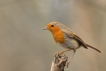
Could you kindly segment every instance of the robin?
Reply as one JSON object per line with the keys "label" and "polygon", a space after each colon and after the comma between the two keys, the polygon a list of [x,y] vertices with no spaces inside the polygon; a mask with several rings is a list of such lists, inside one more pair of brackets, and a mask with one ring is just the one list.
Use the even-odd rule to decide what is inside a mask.
{"label": "robin", "polygon": [[68,51],[73,50],[74,53],[73,53],[71,58],[69,62],[70,63],[72,58],[73,58],[74,55],[76,51],[76,49],[80,48],[81,46],[85,48],[85,49],[89,49],[87,48],[89,47],[99,52],[100,53],[102,52],[96,48],[94,48],[94,47],[90,45],[85,43],[81,38],[74,33],[71,29],[64,25],[59,22],[52,22],[50,23],[46,26],[47,27],[42,30],[49,30],[52,34],[56,43],[63,47],[67,49],[68,50],[65,50],[59,53],[62,53],[63,55],[63,53]]}

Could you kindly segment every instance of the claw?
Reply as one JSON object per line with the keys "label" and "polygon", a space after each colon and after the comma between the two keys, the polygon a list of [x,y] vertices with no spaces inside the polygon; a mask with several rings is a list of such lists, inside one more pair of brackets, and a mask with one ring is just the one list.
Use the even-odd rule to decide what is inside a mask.
{"label": "claw", "polygon": [[70,63],[71,62],[67,62],[66,65],[67,69],[68,67]]}
{"label": "claw", "polygon": [[56,55],[62,55],[63,53],[63,56],[66,56],[62,50],[61,52],[57,52]]}

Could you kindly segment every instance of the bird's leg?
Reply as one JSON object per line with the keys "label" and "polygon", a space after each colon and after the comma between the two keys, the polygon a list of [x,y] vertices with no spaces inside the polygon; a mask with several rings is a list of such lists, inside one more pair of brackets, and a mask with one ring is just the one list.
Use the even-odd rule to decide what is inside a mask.
{"label": "bird's leg", "polygon": [[75,49],[73,50],[74,54],[73,52],[72,56],[66,66],[68,67],[68,66],[72,59],[76,51]]}
{"label": "bird's leg", "polygon": [[69,50],[65,50],[57,53],[58,54],[65,54],[63,53],[71,50],[72,49],[67,49]]}
{"label": "bird's leg", "polygon": [[68,50],[61,51],[60,53],[62,53],[63,55],[63,53],[71,50],[72,49],[68,49]]}
{"label": "bird's leg", "polygon": [[67,49],[69,50],[60,51],[62,52],[57,52],[57,56],[59,54],[63,54],[65,56],[64,52],[70,51],[72,49]]}

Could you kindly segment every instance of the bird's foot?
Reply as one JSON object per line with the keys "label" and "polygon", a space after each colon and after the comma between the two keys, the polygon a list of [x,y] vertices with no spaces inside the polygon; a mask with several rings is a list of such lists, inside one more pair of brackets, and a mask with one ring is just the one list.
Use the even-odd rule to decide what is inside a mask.
{"label": "bird's foot", "polygon": [[66,65],[67,69],[68,67],[70,63],[71,62],[67,62]]}
{"label": "bird's foot", "polygon": [[65,56],[64,52],[62,50],[61,52],[57,52],[56,55],[64,55]]}

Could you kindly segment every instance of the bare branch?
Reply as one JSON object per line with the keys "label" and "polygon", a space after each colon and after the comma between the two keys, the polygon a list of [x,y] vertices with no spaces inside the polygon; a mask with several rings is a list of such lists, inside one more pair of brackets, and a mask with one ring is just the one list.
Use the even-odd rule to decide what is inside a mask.
{"label": "bare branch", "polygon": [[64,71],[64,67],[67,65],[68,57],[63,54],[56,54],[54,57],[53,61],[52,62],[51,71]]}

